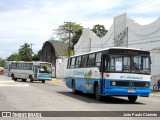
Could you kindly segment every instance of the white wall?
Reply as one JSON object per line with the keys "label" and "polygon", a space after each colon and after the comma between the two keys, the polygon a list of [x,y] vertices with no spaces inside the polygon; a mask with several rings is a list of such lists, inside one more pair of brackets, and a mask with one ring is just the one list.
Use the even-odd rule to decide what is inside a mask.
{"label": "white wall", "polygon": [[65,78],[66,76],[67,62],[68,59],[66,58],[58,58],[60,59],[56,59],[56,78]]}
{"label": "white wall", "polygon": [[[151,73],[153,77],[156,76],[160,76],[160,34],[160,18],[159,18],[154,22],[150,24],[146,25],[141,25],[137,23],[133,20],[129,18],[128,18],[126,14],[123,14],[122,17],[117,16],[119,17],[114,17],[116,18],[120,17],[120,21],[123,17],[127,17],[122,19],[124,19],[126,23],[125,24],[123,20],[123,26],[114,26],[117,25],[113,23],[107,34],[103,37],[101,38],[97,37],[94,33],[89,30],[89,28],[83,30],[81,37],[78,42],[74,47],[75,55],[83,53],[97,50],[102,49],[109,47],[113,47],[115,42],[114,39],[116,34],[118,34],[117,32],[115,35],[115,28],[127,26],[125,27],[128,29],[127,36],[128,46],[125,47],[137,48],[150,51],[151,53],[152,64],[151,67]],[[118,23],[118,19],[116,19],[117,24]],[[122,41],[125,42],[125,40]],[[154,50],[157,49],[159,50]]]}

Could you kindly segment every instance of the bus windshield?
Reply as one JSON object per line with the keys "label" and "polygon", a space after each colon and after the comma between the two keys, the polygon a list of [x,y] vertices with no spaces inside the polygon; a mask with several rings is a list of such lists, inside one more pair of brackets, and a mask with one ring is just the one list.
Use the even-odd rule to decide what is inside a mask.
{"label": "bus windshield", "polygon": [[51,75],[52,71],[51,64],[44,63],[40,63],[39,72],[40,73],[50,73]]}
{"label": "bus windshield", "polygon": [[111,54],[110,59],[108,66],[109,67],[108,70],[110,72],[117,72],[132,73],[146,74],[150,74],[150,57],[148,56],[139,56],[141,55],[136,56],[132,55],[133,56],[129,55],[112,55]]}

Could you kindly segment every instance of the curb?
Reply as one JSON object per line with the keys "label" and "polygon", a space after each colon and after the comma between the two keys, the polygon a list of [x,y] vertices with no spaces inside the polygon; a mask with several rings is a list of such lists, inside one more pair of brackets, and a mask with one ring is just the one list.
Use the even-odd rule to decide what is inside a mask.
{"label": "curb", "polygon": [[160,92],[158,90],[157,92],[153,91],[152,91],[150,95],[159,96],[160,96]]}
{"label": "curb", "polygon": [[65,83],[65,80],[63,79],[54,79],[56,78],[53,79],[49,82],[60,83]]}

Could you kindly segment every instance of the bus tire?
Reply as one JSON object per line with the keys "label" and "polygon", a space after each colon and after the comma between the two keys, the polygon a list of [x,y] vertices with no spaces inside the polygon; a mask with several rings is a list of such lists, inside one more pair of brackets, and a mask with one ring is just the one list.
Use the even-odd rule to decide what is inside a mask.
{"label": "bus tire", "polygon": [[72,92],[75,94],[77,94],[77,90],[75,88],[75,81],[73,81],[72,84]]}
{"label": "bus tire", "polygon": [[14,75],[11,75],[12,80],[16,79],[14,77]]}
{"label": "bus tire", "polygon": [[128,96],[128,99],[130,103],[134,103],[137,99],[137,96]]}
{"label": "bus tire", "polygon": [[95,96],[96,100],[101,101],[102,100],[102,96],[100,94],[100,88],[98,84],[95,84]]}
{"label": "bus tire", "polygon": [[30,82],[33,82],[33,77],[32,76],[28,77],[30,78]]}
{"label": "bus tire", "polygon": [[22,79],[22,82],[26,82],[26,79]]}
{"label": "bus tire", "polygon": [[42,83],[45,83],[45,80],[42,80]]}
{"label": "bus tire", "polygon": [[17,77],[16,79],[13,73],[12,76],[11,74],[12,80],[17,81]]}

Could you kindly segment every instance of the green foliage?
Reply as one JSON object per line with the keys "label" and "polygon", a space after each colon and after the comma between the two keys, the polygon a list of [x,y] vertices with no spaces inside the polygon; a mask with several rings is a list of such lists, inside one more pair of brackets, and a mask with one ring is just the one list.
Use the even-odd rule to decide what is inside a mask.
{"label": "green foliage", "polygon": [[42,50],[42,49],[38,51],[38,53],[39,59],[42,51]]}
{"label": "green foliage", "polygon": [[21,61],[21,57],[20,54],[15,53],[13,54],[12,54],[5,60],[10,61]]}
{"label": "green foliage", "polygon": [[32,58],[33,61],[40,61],[40,55],[42,51],[43,50],[39,50],[37,54],[34,54],[34,56]]}
{"label": "green foliage", "polygon": [[[70,22],[65,22],[64,24],[59,26],[58,29],[54,30],[56,31],[56,34],[60,40],[61,41],[66,43],[69,42],[69,33],[70,35],[70,56],[71,56],[75,55],[74,54],[74,50],[73,52],[74,46],[78,41],[82,33],[82,31],[83,27],[79,24],[74,23]],[[69,56],[68,54],[68,50],[66,50],[66,56]]]}
{"label": "green foliage", "polygon": [[[74,56],[74,51],[72,50],[70,50],[70,56]],[[68,51],[67,49],[65,54],[68,58],[69,56]]]}
{"label": "green foliage", "polygon": [[32,53],[33,53],[31,49],[29,44],[28,43],[24,43],[24,46],[23,44],[19,50],[19,53],[21,57],[21,60],[24,61],[31,61],[32,59]]}
{"label": "green foliage", "polygon": [[0,67],[4,67],[5,59],[0,58]]}
{"label": "green foliage", "polygon": [[104,25],[102,25],[96,24],[98,25],[94,25],[94,27],[90,30],[93,31],[98,37],[102,38],[101,37],[105,36],[105,34],[109,31],[105,29]]}
{"label": "green foliage", "polygon": [[83,27],[79,24],[67,22],[62,25],[60,25],[56,31],[56,34],[62,42],[69,42],[69,33],[71,33],[71,37],[70,35],[71,38],[72,46],[71,48],[73,49],[73,47],[78,41],[82,33],[82,31]]}
{"label": "green foliage", "polygon": [[34,56],[32,58],[33,61],[39,61],[40,59],[39,55],[38,54],[34,54]]}

